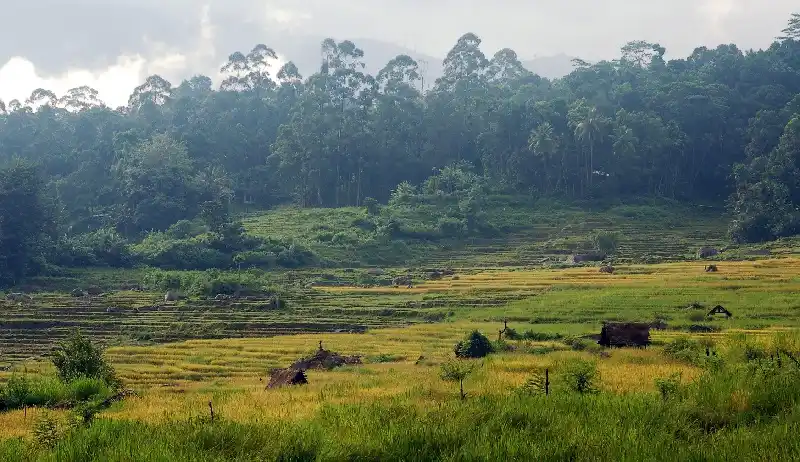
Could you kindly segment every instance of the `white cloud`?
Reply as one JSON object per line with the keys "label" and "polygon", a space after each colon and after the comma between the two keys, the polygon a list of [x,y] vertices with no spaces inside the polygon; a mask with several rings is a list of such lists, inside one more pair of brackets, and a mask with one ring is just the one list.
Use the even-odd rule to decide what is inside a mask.
{"label": "white cloud", "polygon": [[699,11],[707,20],[712,30],[716,34],[721,35],[726,33],[725,23],[728,18],[740,8],[736,0],[704,0],[698,7]]}
{"label": "white cloud", "polygon": [[[140,85],[148,75],[158,74],[170,79],[176,79],[190,71],[201,70],[209,62],[216,64],[215,29],[210,20],[209,7],[204,6],[200,17],[201,32],[193,49],[188,52],[181,52],[162,43],[143,38],[149,50],[146,57],[140,54],[118,57],[115,64],[105,69],[71,69],[54,76],[44,77],[37,71],[35,63],[23,57],[14,57],[0,67],[0,99],[6,102],[16,99],[23,103],[38,87],[52,91],[58,96],[62,96],[70,89],[86,85],[97,90],[101,100],[111,107],[125,105],[133,89]],[[212,78],[217,79],[218,75],[213,73]]]}
{"label": "white cloud", "polygon": [[268,19],[283,24],[289,24],[311,19],[309,14],[293,10],[283,9],[270,9],[267,14]]}
{"label": "white cloud", "polygon": [[146,61],[138,55],[134,57],[120,57],[115,65],[103,70],[95,71],[83,69],[74,69],[53,77],[41,77],[32,62],[20,57],[13,58],[0,69],[0,99],[8,102],[15,99],[24,102],[35,89],[42,88],[50,90],[60,97],[70,89],[86,85],[98,90],[100,98],[110,106],[114,107],[126,104],[131,90],[140,84]]}

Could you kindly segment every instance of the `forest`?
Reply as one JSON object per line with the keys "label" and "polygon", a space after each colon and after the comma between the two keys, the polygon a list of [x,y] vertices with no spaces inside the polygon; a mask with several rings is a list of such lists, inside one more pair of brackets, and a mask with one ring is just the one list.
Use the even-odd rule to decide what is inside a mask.
{"label": "forest", "polygon": [[105,107],[94,88],[80,87],[59,96],[46,89],[35,90],[26,101],[0,102],[0,281],[6,285],[56,266],[162,264],[166,259],[196,261],[201,266],[230,266],[236,252],[260,251],[289,266],[306,264],[314,257],[291,243],[248,236],[234,218],[238,212],[291,204],[301,207],[377,206],[418,193],[443,197],[457,192],[463,220],[479,216],[480,196],[495,194],[576,201],[655,197],[690,203],[726,204],[731,216],[729,236],[735,242],[760,242],[800,233],[800,14],[793,14],[781,36],[765,50],[742,50],[733,44],[698,48],[686,58],[667,60],[664,46],[637,40],[623,46],[617,59],[593,63],[576,60],[571,75],[551,81],[526,71],[511,48],[487,57],[476,34],[462,35],[444,59],[444,75],[435,82],[422,82],[416,61],[399,55],[374,76],[364,72],[363,53],[354,42],[323,41],[320,71],[304,78],[290,61],[276,70],[277,53],[264,44],[231,55],[221,70],[226,77],[217,88],[208,76],[199,75],[176,85],[154,74],[133,91],[126,107]]}

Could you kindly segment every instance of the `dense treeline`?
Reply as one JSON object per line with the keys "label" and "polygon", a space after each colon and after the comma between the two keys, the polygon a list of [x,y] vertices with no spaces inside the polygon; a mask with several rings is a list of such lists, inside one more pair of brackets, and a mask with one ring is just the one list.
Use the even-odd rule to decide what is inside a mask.
{"label": "dense treeline", "polygon": [[[49,219],[64,225],[63,234],[73,235],[101,230],[126,238],[141,237],[149,230],[165,231],[178,220],[192,219],[210,208],[252,204],[260,208],[291,201],[303,206],[362,205],[367,197],[386,202],[399,183],[420,184],[445,166],[456,165],[471,170],[496,189],[518,194],[598,199],[633,195],[720,202],[728,198],[736,217],[731,233],[739,240],[760,240],[793,233],[800,229],[800,187],[797,160],[800,139],[800,16],[794,14],[783,36],[765,50],[743,52],[734,45],[696,49],[688,58],[666,61],[663,46],[636,40],[624,46],[618,59],[591,64],[577,61],[573,73],[553,82],[527,72],[511,49],[501,50],[489,59],[480,49],[481,40],[472,33],[462,36],[444,60],[444,75],[432,85],[420,79],[417,63],[407,56],[396,57],[375,76],[364,73],[363,53],[352,41],[322,43],[323,64],[318,72],[304,79],[292,62],[273,70],[276,53],[265,45],[232,54],[222,70],[226,77],[217,90],[209,77],[197,76],[176,86],[156,75],[134,90],[126,107],[106,108],[92,88],[77,88],[60,97],[45,89],[36,90],[25,102],[0,103],[0,164],[34,163],[41,177],[10,170],[2,178],[41,184],[56,205]],[[4,212],[0,241],[6,242],[13,228]],[[13,200],[4,192],[0,200]]]}

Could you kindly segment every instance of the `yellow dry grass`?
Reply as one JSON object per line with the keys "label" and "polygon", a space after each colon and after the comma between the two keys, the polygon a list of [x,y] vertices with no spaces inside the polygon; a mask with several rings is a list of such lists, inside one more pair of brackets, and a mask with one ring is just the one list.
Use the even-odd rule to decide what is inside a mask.
{"label": "yellow dry grass", "polygon": [[[132,398],[106,412],[111,418],[156,421],[206,414],[211,400],[217,413],[228,419],[246,421],[265,419],[303,419],[315,414],[324,404],[355,403],[400,400],[427,408],[458,393],[452,384],[439,380],[439,365],[452,354],[452,345],[468,331],[477,328],[494,339],[500,326],[496,322],[464,321],[417,325],[406,328],[373,330],[363,334],[309,334],[257,339],[198,340],[165,345],[113,347],[106,353],[125,382],[140,392],[140,397]],[[719,274],[705,275],[702,262],[621,267],[616,275],[599,274],[596,268],[557,270],[490,270],[426,283],[414,289],[330,287],[316,289],[334,293],[361,292],[378,295],[397,292],[444,293],[456,291],[520,290],[543,289],[571,286],[663,288],[679,292],[687,287],[714,288],[732,284],[766,292],[800,292],[800,259],[790,258],[750,262],[723,262]],[[536,372],[549,368],[556,379],[565,364],[578,357],[597,360],[601,389],[616,393],[653,391],[655,379],[680,373],[686,382],[697,377],[700,371],[694,367],[668,360],[658,348],[643,350],[615,350],[605,359],[584,352],[558,351],[544,355],[505,353],[491,356],[465,385],[470,394],[509,394]],[[313,352],[321,339],[325,348],[345,355],[364,355],[367,364],[333,371],[309,371],[309,386],[266,391],[267,370],[285,366]],[[765,330],[731,329],[723,333],[703,334],[722,344],[732,336],[746,336],[765,343],[790,327],[776,326]],[[19,411],[0,415],[0,437],[9,437],[27,434],[32,418],[24,419]],[[666,341],[683,334],[675,332],[657,332],[653,339]],[[392,356],[393,362],[373,362],[380,355]],[[30,365],[31,370],[48,371],[46,365]]]}
{"label": "yellow dry grass", "polygon": [[435,281],[428,281],[411,289],[388,287],[365,288],[353,287],[319,287],[315,290],[333,293],[393,294],[402,293],[436,293],[499,290],[544,289],[562,286],[627,286],[634,285],[679,288],[687,284],[704,287],[721,287],[736,281],[738,285],[761,286],[765,284],[781,284],[783,290],[800,291],[800,259],[792,258],[718,263],[719,273],[704,273],[705,262],[687,262],[656,265],[627,265],[618,267],[614,275],[600,273],[596,267],[587,267],[559,270],[535,269],[491,269],[472,274],[458,274],[456,278],[450,277]]}

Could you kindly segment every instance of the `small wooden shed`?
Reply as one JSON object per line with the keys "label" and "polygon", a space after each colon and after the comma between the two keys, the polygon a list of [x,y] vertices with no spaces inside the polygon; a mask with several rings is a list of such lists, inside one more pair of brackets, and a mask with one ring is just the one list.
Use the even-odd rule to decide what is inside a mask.
{"label": "small wooden shed", "polygon": [[607,347],[647,347],[650,343],[650,333],[651,325],[647,323],[615,323],[609,322],[604,323],[598,344]]}

